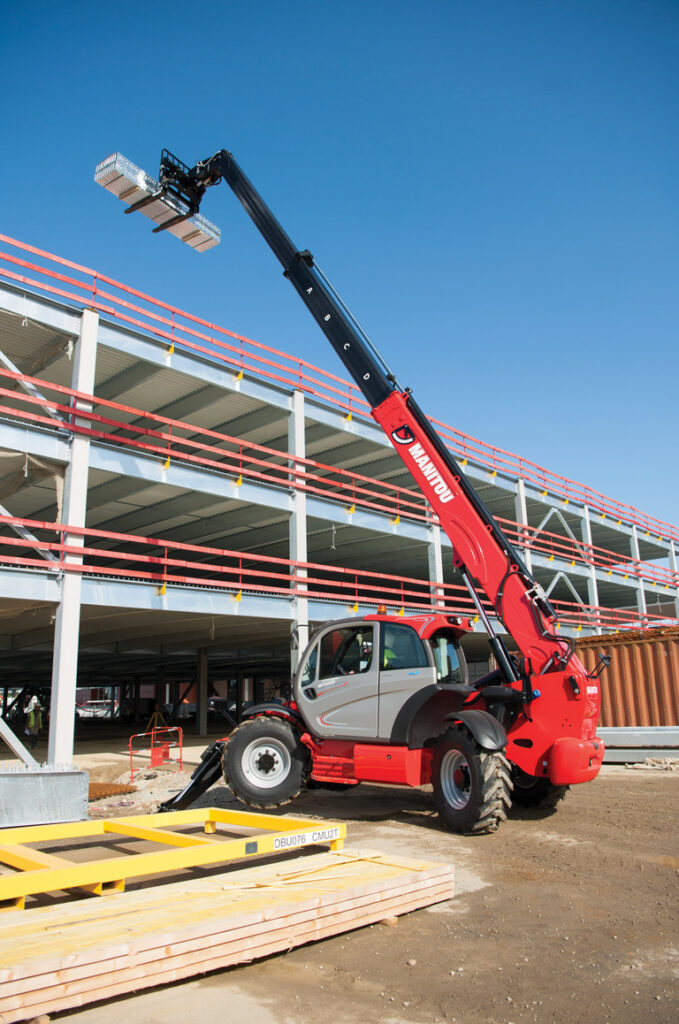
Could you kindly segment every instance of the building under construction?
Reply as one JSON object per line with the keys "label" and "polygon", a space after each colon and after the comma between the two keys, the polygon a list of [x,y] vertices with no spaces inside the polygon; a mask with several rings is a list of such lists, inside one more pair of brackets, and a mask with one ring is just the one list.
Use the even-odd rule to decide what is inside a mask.
{"label": "building under construction", "polygon": [[[195,705],[197,731],[205,733],[211,693],[242,702],[275,695],[285,688],[290,675],[292,630],[303,644],[314,624],[385,607],[400,615],[435,608],[476,618],[469,594],[453,570],[449,542],[353,383],[141,293],[132,286],[0,235],[0,484],[1,576],[0,621],[5,715],[30,692],[51,690],[50,763],[68,764],[72,757],[75,691],[96,691],[134,718],[159,705]],[[679,620],[679,529],[436,420],[436,428],[557,609],[562,634],[577,637],[676,624]],[[487,645],[479,622],[464,644],[473,676],[488,670]]]}

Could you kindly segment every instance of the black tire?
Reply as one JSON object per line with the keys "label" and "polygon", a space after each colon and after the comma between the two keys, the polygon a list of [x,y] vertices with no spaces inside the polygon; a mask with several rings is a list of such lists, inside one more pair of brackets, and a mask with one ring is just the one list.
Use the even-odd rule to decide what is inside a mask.
{"label": "black tire", "polygon": [[298,733],[291,724],[273,716],[260,716],[246,721],[233,731],[225,745],[222,762],[225,781],[238,800],[250,806],[260,809],[275,808],[290,802],[301,792],[307,781],[310,769],[309,752],[300,741]]}
{"label": "black tire", "polygon": [[530,776],[514,765],[512,773],[513,788],[512,797],[512,803],[521,807],[532,808],[554,809],[559,802],[564,798],[570,787],[566,785],[553,785],[548,778]]}
{"label": "black tire", "polygon": [[458,728],[451,728],[441,738],[435,747],[432,770],[432,779],[435,800],[439,814],[447,828],[462,834],[480,834],[495,831],[501,822],[506,819],[511,802],[511,769],[506,757],[500,752],[489,752],[480,747],[468,733]]}

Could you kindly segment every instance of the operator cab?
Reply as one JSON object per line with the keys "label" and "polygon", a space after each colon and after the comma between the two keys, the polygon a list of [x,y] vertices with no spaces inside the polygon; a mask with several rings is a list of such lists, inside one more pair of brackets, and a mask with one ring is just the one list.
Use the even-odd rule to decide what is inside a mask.
{"label": "operator cab", "polygon": [[410,620],[381,616],[372,616],[364,621],[346,620],[323,626],[312,639],[300,662],[294,685],[294,698],[311,732],[320,738],[391,742],[398,715],[414,695],[425,689],[433,695],[437,691],[467,686],[468,672],[459,637],[466,629],[450,626],[444,616],[414,617]]}

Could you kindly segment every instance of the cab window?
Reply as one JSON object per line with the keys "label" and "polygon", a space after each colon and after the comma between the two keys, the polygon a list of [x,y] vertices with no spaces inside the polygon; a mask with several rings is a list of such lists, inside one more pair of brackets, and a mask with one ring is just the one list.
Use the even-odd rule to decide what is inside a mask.
{"label": "cab window", "polygon": [[442,631],[430,639],[430,644],[435,660],[437,675],[437,681],[442,684],[458,684],[467,682],[467,671],[463,653],[455,637]]}
{"label": "cab window", "polygon": [[422,642],[417,634],[411,627],[397,624],[382,624],[381,656],[380,666],[382,670],[408,669],[412,668],[427,667],[428,663],[426,654]]}
{"label": "cab window", "polygon": [[373,626],[363,626],[357,627],[346,627],[334,629],[322,637],[320,643],[320,667],[319,678],[323,679],[341,675],[345,675],[368,672],[371,666],[373,649]]}
{"label": "cab window", "polygon": [[301,684],[303,688],[310,685],[315,681],[316,675],[316,669],[318,654],[318,645],[315,645],[309,654],[303,667],[301,679]]}

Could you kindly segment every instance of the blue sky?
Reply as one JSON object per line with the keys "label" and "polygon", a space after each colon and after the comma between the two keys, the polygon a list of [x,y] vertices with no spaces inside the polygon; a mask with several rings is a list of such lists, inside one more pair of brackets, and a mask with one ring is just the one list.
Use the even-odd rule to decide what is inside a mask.
{"label": "blue sky", "polygon": [[248,218],[225,186],[207,193],[202,212],[222,227],[223,245],[200,256],[166,236],[154,236],[145,217],[130,218],[92,179],[95,164],[116,149],[155,175],[163,146],[190,164],[220,148],[230,149],[300,248],[309,248],[397,373],[429,414],[671,522],[679,521],[678,426],[679,132],[679,4],[674,0],[493,0],[405,3],[395,0],[204,2],[103,6],[72,0],[60,4],[28,1],[3,7],[0,43],[3,174],[0,231],[94,268],[236,331],[341,373],[338,362]]}

